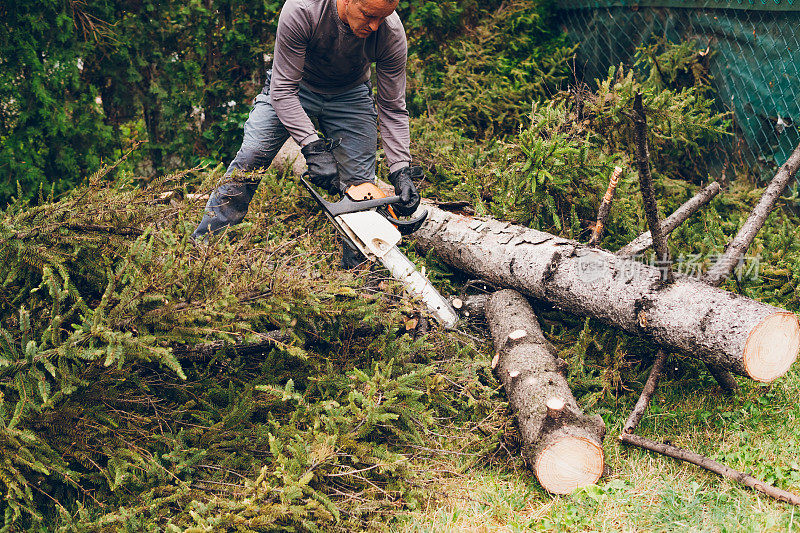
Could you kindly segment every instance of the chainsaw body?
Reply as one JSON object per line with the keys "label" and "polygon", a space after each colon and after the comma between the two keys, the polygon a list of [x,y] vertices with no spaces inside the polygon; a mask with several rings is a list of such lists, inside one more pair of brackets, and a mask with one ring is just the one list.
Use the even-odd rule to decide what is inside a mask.
{"label": "chainsaw body", "polygon": [[363,183],[349,188],[339,202],[329,202],[316,192],[309,182],[302,178],[303,183],[322,208],[324,212],[340,234],[353,247],[358,249],[371,261],[380,260],[394,278],[401,282],[409,293],[420,298],[440,324],[447,328],[453,328],[458,320],[457,315],[450,304],[435,288],[426,277],[417,270],[415,266],[397,247],[404,234],[409,234],[419,228],[427,216],[427,211],[408,221],[400,220],[395,217],[390,205],[400,201],[399,196],[388,196],[373,183]]}

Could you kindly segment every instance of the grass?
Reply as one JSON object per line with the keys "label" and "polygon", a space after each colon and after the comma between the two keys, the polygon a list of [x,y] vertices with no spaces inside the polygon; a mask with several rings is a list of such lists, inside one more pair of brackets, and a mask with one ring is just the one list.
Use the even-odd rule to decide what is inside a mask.
{"label": "grass", "polygon": [[[413,532],[610,531],[800,531],[800,516],[795,507],[774,500],[694,466],[618,443],[616,437],[639,391],[622,396],[615,405],[599,405],[615,409],[607,420],[608,432],[604,445],[608,470],[597,485],[581,489],[568,496],[548,496],[516,456],[442,479],[436,498],[424,508],[405,516],[392,530]],[[800,405],[795,401],[800,387],[800,371],[796,368],[770,386],[740,382],[743,390],[734,397],[725,397],[710,379],[696,371],[695,363],[688,363],[689,373],[681,378],[663,381],[638,431],[641,435],[698,451],[785,489],[800,492],[800,469],[797,461],[800,448]],[[458,471],[458,461],[452,461],[451,470]]]}

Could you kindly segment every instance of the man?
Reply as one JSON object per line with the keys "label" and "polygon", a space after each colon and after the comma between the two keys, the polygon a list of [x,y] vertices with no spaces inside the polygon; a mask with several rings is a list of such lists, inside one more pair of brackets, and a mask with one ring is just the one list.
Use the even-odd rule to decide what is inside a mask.
{"label": "man", "polygon": [[[407,216],[416,210],[420,199],[412,180],[422,178],[421,167],[411,166],[409,125],[405,102],[407,47],[403,26],[394,10],[400,0],[287,0],[280,14],[274,52],[273,68],[263,91],[257,97],[245,126],[242,145],[225,175],[268,166],[290,134],[299,145],[307,161],[310,182],[333,193],[342,193],[351,185],[374,180],[377,143],[377,122],[379,118],[390,181],[403,202],[394,207],[396,214]],[[229,181],[216,189],[210,197],[202,220],[193,235],[197,240],[209,232],[215,233],[242,220],[258,185],[258,181]],[[344,244],[342,264],[349,269],[362,261],[363,255]],[[373,101],[370,80],[370,65],[376,64],[377,98]],[[316,118],[325,138],[319,137],[310,117]]]}

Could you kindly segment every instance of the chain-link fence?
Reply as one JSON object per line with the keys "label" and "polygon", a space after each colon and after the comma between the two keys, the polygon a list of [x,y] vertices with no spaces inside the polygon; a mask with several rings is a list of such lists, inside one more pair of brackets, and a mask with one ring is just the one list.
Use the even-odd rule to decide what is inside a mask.
{"label": "chain-link fence", "polygon": [[714,52],[709,61],[709,68],[720,103],[733,111],[737,140],[729,146],[732,155],[750,163],[758,162],[770,166],[783,164],[800,140],[800,0],[700,0],[600,1],[573,0],[558,3],[561,22],[572,40],[580,43],[576,66],[579,74],[587,83],[606,76],[611,65],[632,65],[636,48],[657,39],[679,42],[693,40],[701,47]]}

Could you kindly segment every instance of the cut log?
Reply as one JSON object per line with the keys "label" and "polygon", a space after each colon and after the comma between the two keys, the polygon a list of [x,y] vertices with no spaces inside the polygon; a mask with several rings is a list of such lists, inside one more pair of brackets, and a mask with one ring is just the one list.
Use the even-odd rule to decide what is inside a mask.
{"label": "cut log", "polygon": [[583,414],[574,398],[565,378],[560,372],[555,352],[543,335],[533,310],[522,295],[512,290],[501,290],[490,297],[485,310],[497,354],[496,374],[502,382],[518,425],[523,443],[523,457],[544,488],[551,493],[568,494],[578,488],[596,483],[603,471],[604,461],[602,442],[605,432],[605,425],[600,415],[588,416]]}
{"label": "cut log", "polygon": [[307,169],[306,161],[298,144],[290,137],[284,144],[275,156],[269,168],[273,169],[282,174],[292,174],[300,177]]}
{"label": "cut log", "polygon": [[457,307],[454,300],[454,306],[462,317],[469,318],[478,318],[484,316],[486,303],[490,295],[486,294],[477,294],[466,296],[463,300],[459,299],[460,304]]}
{"label": "cut log", "polygon": [[592,317],[630,332],[758,381],[769,382],[784,374],[796,359],[800,348],[800,324],[793,313],[734,294],[685,276],[677,276],[674,283],[661,287],[659,269],[547,233],[493,220],[454,215],[426,203],[429,214],[428,219],[414,235],[421,248],[434,250],[439,257],[454,267],[499,286],[511,288],[572,313]]}

